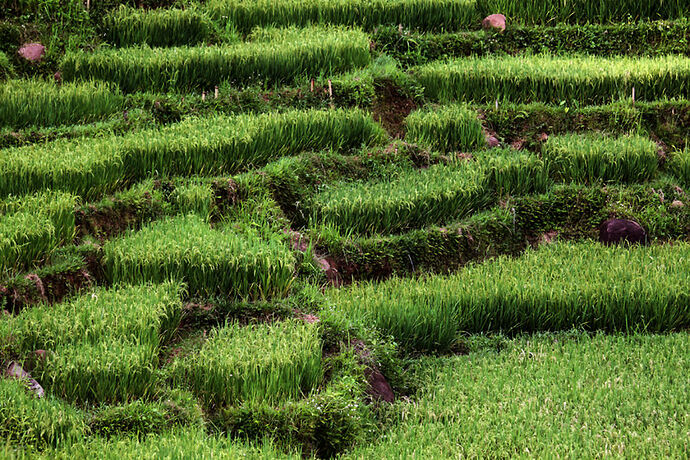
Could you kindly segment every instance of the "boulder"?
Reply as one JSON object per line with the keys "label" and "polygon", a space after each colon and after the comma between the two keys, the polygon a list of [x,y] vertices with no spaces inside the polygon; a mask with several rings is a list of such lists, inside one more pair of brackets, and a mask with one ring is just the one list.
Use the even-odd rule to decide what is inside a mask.
{"label": "boulder", "polygon": [[618,219],[612,219],[602,223],[599,228],[599,241],[607,245],[626,243],[637,243],[646,244],[647,240],[647,236],[643,227],[636,222],[630,220]]}
{"label": "boulder", "polygon": [[488,16],[482,21],[482,25],[483,29],[487,30],[491,30],[499,32],[505,31],[506,27],[506,17],[502,14],[493,14]]}
{"label": "boulder", "polygon": [[499,140],[494,136],[488,135],[486,138],[487,143],[490,148],[495,148],[499,146],[500,144]]}
{"label": "boulder", "polygon": [[44,57],[45,53],[45,46],[40,43],[29,43],[24,45],[18,50],[18,54],[28,61],[33,63],[38,62]]}
{"label": "boulder", "polygon": [[35,393],[41,399],[44,395],[44,390],[38,382],[16,362],[10,362],[6,369],[5,373],[7,377],[16,379],[24,381],[28,389]]}

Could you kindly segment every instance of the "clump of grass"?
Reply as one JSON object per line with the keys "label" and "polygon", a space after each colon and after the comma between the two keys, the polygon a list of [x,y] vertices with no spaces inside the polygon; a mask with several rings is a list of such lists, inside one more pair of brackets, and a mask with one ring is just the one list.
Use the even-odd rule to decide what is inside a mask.
{"label": "clump of grass", "polygon": [[346,149],[380,141],[386,137],[383,129],[363,110],[321,110],[293,111],[257,115],[245,114],[230,117],[220,116],[187,119],[183,122],[157,130],[146,130],[119,137],[50,142],[46,144],[7,149],[0,158],[0,173],[3,177],[0,187],[0,196],[11,194],[20,195],[48,188],[68,191],[91,198],[143,178],[154,171],[172,175],[213,174],[233,173],[250,166],[261,166],[271,159],[294,154],[311,149],[318,150],[327,148]]}
{"label": "clump of grass", "polygon": [[210,218],[215,199],[214,193],[210,183],[196,182],[189,182],[184,184],[176,186],[174,190],[170,195],[170,199],[176,211],[180,214],[187,214],[194,213],[207,219]]}
{"label": "clump of grass", "polygon": [[108,242],[104,247],[104,264],[109,279],[115,282],[137,283],[143,280],[158,282],[173,279],[186,282],[193,293],[220,294],[236,297],[263,298],[286,295],[293,280],[294,257],[282,240],[276,239],[265,241],[253,233],[240,234],[229,230],[221,231],[212,229],[202,217],[191,214],[158,221],[138,231]]}
{"label": "clump of grass", "polygon": [[197,44],[210,38],[213,30],[213,25],[208,17],[196,9],[165,9],[145,10],[121,6],[105,17],[103,21],[103,28],[106,40],[119,47],[140,44],[145,44],[155,47],[165,47]]}
{"label": "clump of grass", "polygon": [[49,395],[45,398],[39,399],[29,392],[22,381],[9,379],[0,379],[0,435],[4,441],[11,445],[24,446],[29,446],[41,449],[49,447],[61,447],[83,438],[86,428],[83,414],[75,408]]}
{"label": "clump of grass", "polygon": [[484,16],[499,12],[505,15],[512,21],[528,24],[586,23],[601,23],[618,22],[625,19],[640,20],[675,19],[686,18],[690,3],[686,0],[671,0],[665,1],[647,0],[577,0],[566,2],[562,0],[533,0],[516,2],[511,0],[476,0],[476,6],[479,15]]}
{"label": "clump of grass", "polygon": [[631,98],[634,87],[636,100],[650,101],[670,97],[689,97],[690,89],[686,83],[690,73],[690,59],[678,56],[666,56],[654,58],[639,58],[621,57],[605,58],[589,56],[567,57],[558,57],[547,55],[538,55],[527,57],[471,57],[443,62],[436,62],[414,68],[413,72],[429,99],[448,101],[455,100],[493,103],[497,100],[516,102],[538,102],[559,103],[563,101],[576,101],[589,104],[605,103],[614,100]]}
{"label": "clump of grass", "polygon": [[485,206],[489,202],[484,186],[484,170],[475,162],[461,160],[454,164],[444,165],[434,165],[424,170],[403,170],[398,175],[382,181],[358,183],[338,183],[316,195],[312,200],[313,221],[340,226],[359,233],[393,232],[435,224],[460,218]]}
{"label": "clump of grass", "polygon": [[59,85],[49,81],[37,80],[10,80],[0,84],[0,126],[6,126],[14,128],[23,128],[29,126],[54,126],[68,124],[84,123],[101,118],[118,110],[123,106],[124,98],[118,89],[112,85],[101,82],[90,81],[78,83],[66,83]]}
{"label": "clump of grass", "polygon": [[322,378],[321,349],[318,326],[295,320],[291,320],[271,325],[258,325],[240,326],[234,322],[214,331],[199,353],[173,363],[171,371],[177,381],[186,382],[207,405],[236,403],[244,401],[261,402],[277,402],[290,398],[298,397],[316,387]]}
{"label": "clump of grass", "polygon": [[74,196],[59,192],[52,193],[48,192],[20,198],[11,198],[0,202],[0,272],[25,268],[47,256],[60,245],[70,241],[74,238],[75,230],[75,222],[74,209],[76,200]]}
{"label": "clump of grass", "polygon": [[690,149],[687,148],[682,151],[673,152],[665,168],[671,174],[679,180],[686,186],[690,186]]}
{"label": "clump of grass", "polygon": [[212,0],[206,3],[206,7],[214,18],[232,25],[242,31],[248,31],[257,26],[286,26],[291,25],[304,27],[313,24],[334,24],[360,26],[370,30],[379,25],[402,25],[408,27],[429,30],[475,28],[481,20],[475,10],[474,0],[326,0]]}
{"label": "clump of grass", "polygon": [[0,51],[0,80],[8,79],[14,76],[15,74],[12,64],[7,56],[4,52]]}
{"label": "clump of grass", "polygon": [[650,139],[637,135],[630,135],[613,138],[609,138],[598,134],[566,134],[550,137],[544,145],[542,152],[543,157],[557,178],[564,181],[591,183],[600,182],[638,182],[650,179],[656,175],[658,168],[658,146]]}
{"label": "clump of grass", "polygon": [[68,53],[63,60],[61,67],[64,79],[69,80],[94,78],[115,83],[125,92],[212,89],[223,81],[237,85],[248,86],[257,82],[272,84],[288,82],[299,76],[316,76],[323,73],[332,74],[346,71],[367,65],[371,61],[369,37],[361,31],[339,29],[309,28],[298,32],[288,29],[286,33],[290,40],[283,39],[214,46],[163,48],[152,48],[144,46],[121,49],[106,49],[91,53]]}
{"label": "clump of grass", "polygon": [[576,328],[591,330],[661,332],[687,328],[690,323],[689,296],[684,287],[689,261],[690,246],[681,243],[673,246],[631,248],[607,247],[596,244],[561,244],[529,252],[517,259],[501,257],[493,261],[469,267],[452,276],[435,276],[421,281],[394,279],[378,285],[365,284],[346,291],[334,292],[331,296],[332,305],[345,314],[374,323],[383,331],[392,335],[407,348],[421,350],[444,350],[451,347],[458,333],[555,331]]}
{"label": "clump of grass", "polygon": [[516,151],[512,149],[495,149],[476,153],[477,161],[482,165],[486,175],[486,187],[500,195],[506,194],[515,195],[524,195],[534,193],[544,193],[550,186],[549,169],[543,160],[534,154]]}
{"label": "clump of grass", "polygon": [[75,342],[98,343],[118,340],[136,344],[145,343],[157,346],[174,332],[179,322],[182,308],[180,297],[184,291],[180,286],[172,283],[165,283],[158,285],[148,284],[111,289],[99,288],[91,292],[62,303],[51,305],[43,305],[28,309],[0,324],[0,337],[2,341],[0,352],[9,351],[13,354],[25,355],[37,349],[52,350],[59,346]]}
{"label": "clump of grass", "polygon": [[405,123],[407,127],[406,138],[409,142],[426,144],[432,148],[443,152],[458,151],[469,151],[484,147],[486,143],[481,121],[478,119],[477,112],[466,105],[446,105],[441,107],[433,107],[414,111],[406,118]]}

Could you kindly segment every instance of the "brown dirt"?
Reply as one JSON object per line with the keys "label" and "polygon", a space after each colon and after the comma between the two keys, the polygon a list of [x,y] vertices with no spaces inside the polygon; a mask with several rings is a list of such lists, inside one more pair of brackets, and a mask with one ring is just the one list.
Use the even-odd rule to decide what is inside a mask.
{"label": "brown dirt", "polygon": [[94,206],[89,206],[87,210],[79,210],[75,211],[77,240],[82,240],[85,236],[90,235],[96,238],[100,241],[104,241],[124,232],[128,229],[140,223],[140,219],[137,210],[133,207],[98,209]]}
{"label": "brown dirt", "polygon": [[376,90],[376,95],[372,110],[374,119],[380,122],[386,131],[394,138],[403,138],[405,134],[404,119],[418,106],[413,100],[405,95],[396,85],[389,81],[377,85]]}
{"label": "brown dirt", "polygon": [[0,286],[0,304],[5,304],[9,311],[16,314],[27,307],[42,302],[50,304],[59,302],[69,295],[96,284],[96,278],[89,272],[88,265],[83,268],[49,275],[43,278],[35,274],[26,274],[26,279],[30,281],[29,285],[14,287]]}

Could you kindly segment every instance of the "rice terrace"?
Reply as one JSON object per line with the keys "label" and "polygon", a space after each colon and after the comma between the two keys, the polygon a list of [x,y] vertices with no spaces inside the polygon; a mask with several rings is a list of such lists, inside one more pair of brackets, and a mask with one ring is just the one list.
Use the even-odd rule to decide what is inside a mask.
{"label": "rice terrace", "polygon": [[565,458],[690,458],[690,0],[0,0],[0,459],[138,459],[331,458],[354,459]]}

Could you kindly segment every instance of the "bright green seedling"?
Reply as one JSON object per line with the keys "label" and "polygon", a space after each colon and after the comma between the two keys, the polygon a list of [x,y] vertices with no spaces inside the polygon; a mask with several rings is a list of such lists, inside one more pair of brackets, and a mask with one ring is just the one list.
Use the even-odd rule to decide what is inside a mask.
{"label": "bright green seedling", "polygon": [[485,146],[486,142],[481,122],[476,111],[465,105],[446,105],[446,106],[423,109],[413,112],[406,118],[405,123],[407,127],[406,140],[412,142],[425,144],[433,149],[445,152],[460,151],[464,152],[474,150]]}

